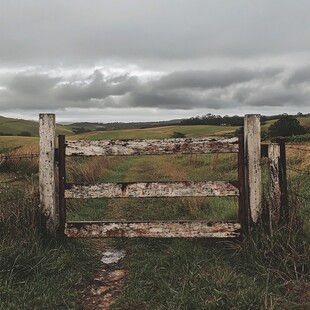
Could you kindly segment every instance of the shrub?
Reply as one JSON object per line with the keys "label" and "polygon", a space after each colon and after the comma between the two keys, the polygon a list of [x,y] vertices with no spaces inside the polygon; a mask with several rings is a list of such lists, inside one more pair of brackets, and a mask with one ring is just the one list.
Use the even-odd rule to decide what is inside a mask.
{"label": "shrub", "polygon": [[179,132],[174,132],[171,136],[171,138],[184,138],[187,136],[183,133]]}
{"label": "shrub", "polygon": [[302,126],[301,126],[299,121],[295,118],[291,116],[287,115],[284,115],[280,117],[280,119],[270,126],[268,130],[271,137],[282,136],[286,137],[287,136],[297,135],[301,135],[306,133],[306,129]]}

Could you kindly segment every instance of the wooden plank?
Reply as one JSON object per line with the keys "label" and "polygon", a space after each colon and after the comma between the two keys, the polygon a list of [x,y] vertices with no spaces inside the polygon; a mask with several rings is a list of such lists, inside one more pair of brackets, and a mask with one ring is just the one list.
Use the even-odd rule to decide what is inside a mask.
{"label": "wooden plank", "polygon": [[262,211],[262,197],[261,174],[261,164],[260,160],[261,156],[260,129],[260,115],[245,115],[244,123],[244,127],[245,151],[246,163],[247,163],[245,171],[246,173],[246,185],[247,201],[249,205],[251,219],[253,223],[257,223],[261,215]]}
{"label": "wooden plank", "polygon": [[108,140],[92,141],[84,140],[66,141],[67,146],[66,149],[66,155],[85,156],[111,155],[115,156],[120,155],[149,155],[172,154],[195,154],[202,153],[200,154],[215,153],[234,153],[238,152],[238,138],[231,138],[215,137],[213,138],[189,139],[174,139],[138,140]]}
{"label": "wooden plank", "polygon": [[204,238],[208,237],[221,238],[232,238],[240,236],[240,224],[235,222],[217,222],[195,221],[163,221],[141,222],[121,222],[115,221],[113,222],[67,222],[65,230],[65,235],[68,237],[92,237],[96,238],[103,237],[140,237],[163,238],[174,238],[178,237],[195,238]]}
{"label": "wooden plank", "polygon": [[40,201],[40,205],[42,212],[42,228],[45,233],[50,234],[54,234],[56,230],[56,209],[55,186],[55,156],[54,152],[55,144],[55,114],[39,114],[39,138],[40,136],[39,145],[40,150],[39,159],[39,183]]}
{"label": "wooden plank", "polygon": [[279,175],[280,148],[279,144],[270,144],[268,148],[268,159],[269,181],[268,195],[269,201],[269,210],[271,223],[270,224],[274,223],[278,223],[280,218],[281,196],[281,189]]}
{"label": "wooden plank", "polygon": [[190,181],[181,181],[177,182],[143,182],[139,183],[133,182],[108,183],[84,184],[67,184],[67,188],[65,191],[65,198],[110,198],[145,197],[166,197],[199,196],[238,196],[239,192],[237,182],[215,181],[192,182]]}

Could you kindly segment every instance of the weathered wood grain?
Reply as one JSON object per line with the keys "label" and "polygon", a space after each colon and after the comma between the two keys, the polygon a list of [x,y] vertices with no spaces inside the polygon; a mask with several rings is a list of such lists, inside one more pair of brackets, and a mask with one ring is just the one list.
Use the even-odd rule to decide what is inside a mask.
{"label": "weathered wood grain", "polygon": [[80,140],[71,141],[71,140],[66,141],[66,155],[85,156],[111,155],[115,156],[120,155],[150,155],[173,154],[195,154],[220,153],[238,153],[238,138],[231,138],[215,137],[213,138],[189,139],[167,139],[159,140],[161,139],[151,140],[102,140],[98,141]]}
{"label": "weathered wood grain", "polygon": [[92,237],[96,238],[103,237],[144,237],[167,238],[175,238],[179,237],[194,238],[204,238],[208,237],[221,238],[232,238],[240,236],[240,224],[233,222],[217,222],[195,221],[171,221],[133,222],[118,222],[70,222],[66,223],[65,234],[68,237]]}
{"label": "weathered wood grain", "polygon": [[40,150],[39,159],[39,183],[40,201],[40,205],[42,212],[42,225],[45,232],[50,234],[54,234],[56,229],[56,209],[55,186],[55,164],[54,160],[55,138],[55,114],[39,114],[39,138],[40,136],[39,145]]}
{"label": "weathered wood grain", "polygon": [[65,191],[65,198],[114,198],[137,197],[177,197],[188,196],[186,197],[195,196],[238,196],[239,190],[236,183],[223,181],[194,182],[190,181],[180,181],[176,182],[143,182],[139,183],[133,182],[107,183],[85,184],[67,184],[67,188]]}
{"label": "weathered wood grain", "polygon": [[245,124],[244,129],[246,167],[245,171],[246,177],[246,185],[247,201],[249,205],[251,219],[253,223],[257,223],[260,217],[262,210],[262,198],[261,175],[261,164],[260,160],[261,156],[260,129],[260,115],[245,115],[244,124]]}
{"label": "weathered wood grain", "polygon": [[268,149],[268,157],[269,179],[269,186],[268,190],[269,202],[269,208],[271,224],[274,223],[278,223],[280,219],[281,197],[281,189],[279,175],[279,171],[280,149],[280,144],[269,144]]}

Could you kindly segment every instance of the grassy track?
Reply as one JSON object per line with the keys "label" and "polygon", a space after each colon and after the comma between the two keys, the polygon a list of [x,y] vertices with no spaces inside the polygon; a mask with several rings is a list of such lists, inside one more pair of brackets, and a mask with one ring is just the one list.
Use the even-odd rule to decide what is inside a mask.
{"label": "grassy track", "polygon": [[[281,230],[274,232],[279,235],[276,245],[263,237],[252,240],[230,242],[218,240],[197,240],[185,239],[164,240],[160,239],[110,240],[119,247],[125,247],[129,254],[125,262],[128,273],[128,280],[123,293],[112,309],[267,309],[306,309],[309,305],[307,298],[307,274],[298,274],[293,270],[298,267],[298,262],[291,259],[292,249],[295,254],[305,243],[301,236],[293,232],[291,236],[283,235]],[[135,220],[158,219],[195,219],[222,220],[235,219],[237,203],[234,199],[212,198],[158,199],[100,199],[79,204],[70,215],[73,219],[114,219]],[[119,158],[111,163],[103,175],[96,180],[109,181],[179,180],[190,179],[196,180],[211,179],[230,180],[236,178],[236,155],[206,155],[202,156],[152,156]],[[284,247],[288,241],[290,250]]]}
{"label": "grassy track", "polygon": [[[194,219],[217,220],[232,220],[236,219],[237,213],[237,198],[211,197],[185,197],[183,198],[155,198],[141,199],[137,198],[125,199],[106,199],[86,200],[86,202],[79,200],[73,200],[68,203],[73,212],[69,216],[76,220],[116,219],[139,220],[158,219],[162,220],[169,219]],[[126,157],[118,160],[112,164],[106,174],[102,176],[98,176],[98,181],[170,181],[215,179],[208,171],[210,167],[210,163],[214,165],[211,156],[205,156],[198,160],[199,164],[192,172],[187,166],[187,169],[182,169],[185,165],[190,166],[193,159],[189,156],[146,156],[142,157]],[[222,176],[221,180],[230,179],[226,172],[226,178],[222,171]],[[205,165],[201,164],[201,160],[205,160]],[[234,174],[229,168],[229,174]],[[79,181],[85,181],[78,176]],[[195,174],[195,171],[200,173]]]}

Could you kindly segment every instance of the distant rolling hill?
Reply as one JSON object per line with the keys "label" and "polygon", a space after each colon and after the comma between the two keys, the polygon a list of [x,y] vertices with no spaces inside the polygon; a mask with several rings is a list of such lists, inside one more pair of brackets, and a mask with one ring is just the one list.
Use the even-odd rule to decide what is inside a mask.
{"label": "distant rolling hill", "polygon": [[[27,120],[11,118],[7,118],[2,116],[0,116],[0,136],[16,136],[21,135],[25,136],[29,135],[34,136],[38,136],[39,134],[39,123],[36,121]],[[58,125],[57,125],[56,129],[56,133],[59,134],[73,135],[73,132],[70,126]]]}
{"label": "distant rolling hill", "polygon": [[[87,122],[79,122],[68,124],[57,124],[56,131],[57,134],[61,134],[70,135],[78,133],[88,132],[95,131],[104,131],[117,130],[132,129],[151,128],[164,126],[175,125],[179,124],[181,120],[172,120],[170,121],[148,122],[133,122],[125,123],[119,122],[109,123]],[[0,136],[33,136],[35,137],[39,135],[39,125],[37,121],[25,120],[21,119],[9,118],[0,116]]]}
{"label": "distant rolling hill", "polygon": [[[56,129],[56,134],[72,135],[77,134],[89,136],[115,136],[116,139],[121,133],[116,132],[124,130],[130,130],[125,134],[130,138],[136,135],[135,129],[136,130],[142,129],[141,134],[148,132],[150,136],[155,135],[156,137],[159,132],[162,132],[163,137],[172,136],[174,131],[180,132],[189,136],[194,132],[198,134],[197,130],[205,131],[208,127],[208,132],[212,132],[214,134],[220,134],[220,132],[233,132],[238,126],[233,127],[229,126],[223,126],[216,128],[219,126],[203,125],[201,128],[196,125],[187,125],[179,126],[182,120],[178,120],[152,122],[135,122],[125,123],[119,122],[109,123],[87,122],[79,122],[68,125],[64,125],[57,124]],[[39,133],[39,125],[37,121],[23,120],[24,119],[7,118],[0,115],[0,136],[27,136],[38,137]],[[310,116],[302,116],[297,118],[303,126],[310,128]],[[274,123],[277,119],[274,119],[268,120],[262,125],[262,130],[266,131],[270,125]]]}
{"label": "distant rolling hill", "polygon": [[175,125],[179,125],[181,121],[180,119],[178,120],[163,121],[151,122],[126,122],[128,123],[122,122],[105,123],[93,122],[82,122],[72,123],[68,126],[76,133],[80,133],[92,131],[105,131],[118,130],[137,129],[152,128],[168,126]]}

